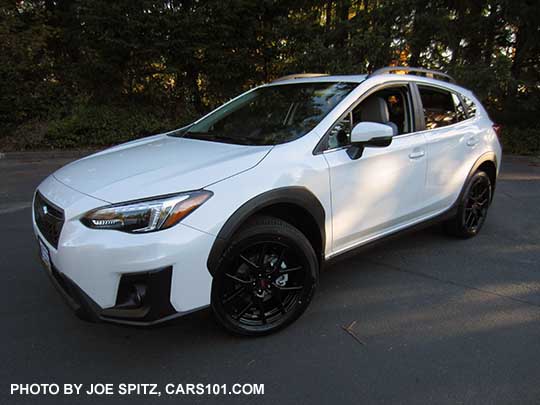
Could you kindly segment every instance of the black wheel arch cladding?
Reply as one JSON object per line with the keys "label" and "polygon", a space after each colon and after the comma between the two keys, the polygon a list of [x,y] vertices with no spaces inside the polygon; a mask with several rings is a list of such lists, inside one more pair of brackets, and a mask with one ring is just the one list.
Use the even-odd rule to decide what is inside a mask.
{"label": "black wheel arch cladding", "polygon": [[466,179],[463,185],[459,196],[455,204],[460,204],[458,203],[462,201],[467,185],[476,172],[480,169],[484,168],[488,165],[492,168],[493,172],[491,173],[485,169],[484,170],[490,179],[491,183],[491,199],[493,199],[496,184],[497,176],[497,157],[494,152],[487,152],[483,154],[476,160],[468,174]]}
{"label": "black wheel arch cladding", "polygon": [[212,276],[221,263],[222,256],[233,236],[248,219],[267,208],[280,204],[292,204],[306,211],[316,223],[320,234],[321,244],[323,252],[326,241],[325,230],[325,212],[323,206],[314,194],[310,192],[307,188],[299,186],[285,187],[279,188],[265,192],[249,200],[242,205],[230,216],[221,229],[216,238],[211,249],[207,262],[207,267]]}

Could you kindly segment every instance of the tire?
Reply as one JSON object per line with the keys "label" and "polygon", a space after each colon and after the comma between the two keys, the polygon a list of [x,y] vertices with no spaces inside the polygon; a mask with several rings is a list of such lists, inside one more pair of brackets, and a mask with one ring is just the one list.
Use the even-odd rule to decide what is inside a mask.
{"label": "tire", "polygon": [[458,206],[458,210],[456,215],[445,223],[445,230],[451,235],[464,239],[476,236],[480,231],[486,219],[489,206],[491,202],[492,194],[492,185],[489,176],[483,171],[477,171],[469,180],[465,187]]}
{"label": "tire", "polygon": [[312,246],[304,234],[288,223],[274,217],[260,216],[250,221],[236,233],[224,254],[213,280],[211,298],[211,305],[218,322],[232,333],[251,336],[266,335],[277,331],[292,323],[305,311],[312,299],[318,283],[319,263]]}

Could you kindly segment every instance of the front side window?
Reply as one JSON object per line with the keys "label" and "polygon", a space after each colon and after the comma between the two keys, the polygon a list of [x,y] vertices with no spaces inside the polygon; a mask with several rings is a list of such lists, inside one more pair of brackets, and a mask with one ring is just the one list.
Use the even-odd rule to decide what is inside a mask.
{"label": "front side window", "polygon": [[351,132],[353,127],[360,122],[367,121],[383,123],[391,126],[396,129],[396,135],[404,134],[412,132],[412,125],[408,92],[407,86],[397,86],[383,89],[375,92],[364,100],[335,124],[328,134],[327,149],[332,149],[349,145]]}
{"label": "front side window", "polygon": [[451,93],[441,89],[425,86],[418,86],[423,107],[425,122],[425,126],[427,130],[444,127],[458,122],[457,114],[453,98]]}
{"label": "front side window", "polygon": [[300,138],[311,130],[346,96],[356,87],[359,83],[335,82],[311,82],[279,85],[263,87],[257,89],[242,96],[193,125],[173,135],[188,138],[246,145],[274,145],[291,141]]}

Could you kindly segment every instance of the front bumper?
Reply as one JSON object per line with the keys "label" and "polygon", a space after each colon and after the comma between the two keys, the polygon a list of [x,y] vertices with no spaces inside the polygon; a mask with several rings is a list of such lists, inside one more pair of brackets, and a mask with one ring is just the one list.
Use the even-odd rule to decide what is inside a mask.
{"label": "front bumper", "polygon": [[[37,225],[35,209],[33,213],[33,225],[35,234],[48,248],[52,266],[49,275],[68,303],[79,317],[92,321],[104,321],[137,325],[150,325],[192,312],[209,305],[212,279],[206,267],[206,261],[215,237],[187,226],[180,224],[166,230],[147,234],[130,234],[112,230],[95,230],[85,227],[79,220],[81,215],[90,209],[103,206],[104,202],[82,194],[49,177],[37,189],[46,200],[64,211],[64,222],[55,247]],[[127,302],[134,287],[142,289],[144,297],[139,303]]]}
{"label": "front bumper", "polygon": [[171,283],[172,267],[157,270],[146,273],[137,274],[138,277],[145,276],[148,280],[148,290],[144,300],[138,307],[124,308],[120,304],[112,308],[103,309],[66,275],[59,272],[53,265],[48,272],[51,281],[58,290],[68,305],[80,319],[91,322],[97,322],[101,321],[140,326],[148,326],[166,321],[184,315],[175,311],[170,302],[169,297]]}

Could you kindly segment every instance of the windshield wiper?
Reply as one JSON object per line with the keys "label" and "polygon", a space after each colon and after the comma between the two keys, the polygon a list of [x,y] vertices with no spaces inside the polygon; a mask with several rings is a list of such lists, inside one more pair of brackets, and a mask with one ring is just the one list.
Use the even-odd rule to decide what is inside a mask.
{"label": "windshield wiper", "polygon": [[186,137],[193,137],[194,139],[209,140],[216,140],[228,142],[236,142],[236,138],[233,138],[228,136],[206,132],[197,132],[193,131],[193,132],[188,131],[183,135]]}

